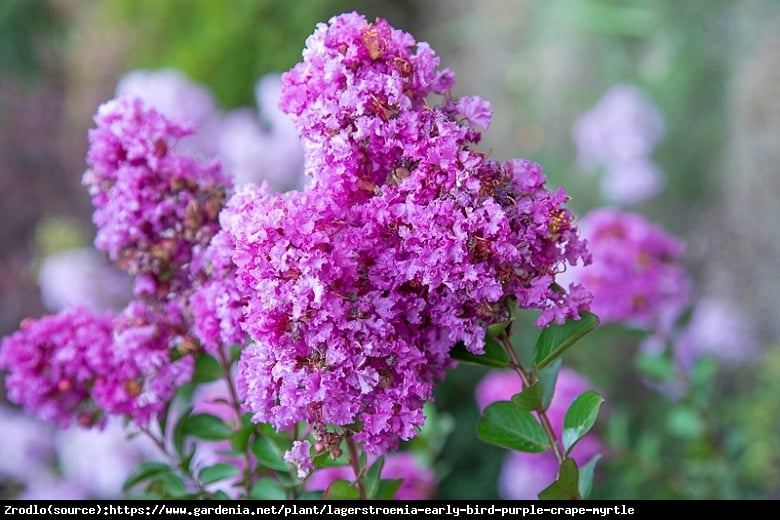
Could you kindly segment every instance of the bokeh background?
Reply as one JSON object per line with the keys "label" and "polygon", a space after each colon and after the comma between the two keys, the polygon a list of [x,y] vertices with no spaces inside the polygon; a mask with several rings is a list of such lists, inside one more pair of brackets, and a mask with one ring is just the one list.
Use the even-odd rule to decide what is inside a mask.
{"label": "bokeh background", "polygon": [[[719,343],[688,377],[685,392],[668,392],[668,367],[640,353],[638,332],[615,326],[600,327],[567,355],[566,360],[607,398],[597,430],[607,449],[598,467],[593,492],[594,498],[780,498],[780,315],[778,311],[780,244],[780,4],[775,0],[654,0],[403,0],[399,1],[147,0],[1,0],[0,5],[0,336],[14,332],[23,318],[47,313],[38,284],[41,262],[53,253],[90,244],[94,234],[88,195],[81,184],[89,129],[97,106],[113,97],[118,80],[131,70],[172,67],[210,89],[223,110],[254,105],[254,83],[265,74],[283,72],[296,63],[314,25],[344,11],[358,10],[371,19],[378,16],[428,42],[457,77],[456,94],[481,96],[492,103],[495,116],[481,146],[498,159],[523,157],[543,164],[551,186],[566,186],[574,213],[583,214],[596,207],[621,203],[686,241],[685,266],[692,279],[695,298],[727,303],[729,314],[706,325]],[[650,156],[662,180],[653,195],[627,204],[604,194],[603,174],[584,168],[572,128],[616,84],[639,88],[661,113],[664,129]],[[100,451],[103,462],[85,448],[89,443],[23,417],[0,396],[0,498],[36,489],[39,497],[70,496],[95,464],[114,468],[114,477],[82,494],[101,496],[119,494],[121,472],[146,455],[142,449],[118,461],[122,437]],[[498,482],[505,452],[481,443],[473,432],[479,412],[473,393],[486,370],[462,365],[439,387],[435,498],[499,498]],[[739,335],[719,328],[727,318],[739,322]],[[42,463],[31,470],[31,456]]]}

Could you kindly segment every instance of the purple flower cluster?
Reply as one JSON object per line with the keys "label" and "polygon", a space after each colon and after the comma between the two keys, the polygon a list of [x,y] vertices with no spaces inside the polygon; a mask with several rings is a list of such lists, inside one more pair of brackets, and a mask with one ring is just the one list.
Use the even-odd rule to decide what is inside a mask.
{"label": "purple flower cluster", "polygon": [[143,426],[164,409],[177,387],[190,380],[195,366],[192,354],[202,347],[212,352],[234,343],[243,343],[246,337],[239,327],[242,299],[231,289],[234,269],[230,256],[232,244],[224,233],[215,238],[219,225],[218,219],[230,186],[216,162],[203,163],[176,150],[177,140],[192,132],[185,124],[171,121],[136,98],[121,98],[102,105],[96,117],[97,128],[90,132],[89,169],[83,176],[95,206],[94,221],[98,228],[95,245],[108,253],[108,258],[134,276],[134,298],[117,315],[100,315],[81,307],[69,307],[55,315],[27,321],[17,333],[4,339],[0,351],[0,365],[10,371],[6,379],[10,400],[23,405],[32,414],[67,426],[75,422],[85,426],[104,423],[108,415],[126,416]]}
{"label": "purple flower cluster", "polygon": [[172,290],[176,295],[190,286],[186,267],[218,230],[218,215],[224,203],[229,182],[222,175],[219,164],[215,162],[203,164],[194,157],[177,153],[175,147],[177,140],[192,133],[192,129],[168,119],[155,110],[147,108],[139,98],[119,98],[101,106],[96,116],[97,128],[90,131],[90,146],[87,158],[90,169],[84,174],[84,184],[88,187],[94,208],[93,220],[98,229],[95,244],[97,248],[107,252],[111,260],[131,274],[139,276],[135,292],[165,297]]}
{"label": "purple flower cluster", "polygon": [[43,420],[57,423],[65,427],[76,421],[85,424],[92,424],[99,413],[97,406],[90,398],[96,377],[112,370],[111,364],[112,326],[113,317],[109,314],[97,315],[82,307],[72,307],[38,320],[24,320],[17,332],[4,338],[0,344],[0,368],[10,370],[5,379],[9,400],[23,405],[27,412]]}
{"label": "purple flower cluster", "polygon": [[602,323],[622,322],[655,332],[667,330],[689,302],[690,283],[682,263],[684,244],[658,226],[646,220],[642,215],[605,207],[591,211],[581,219],[580,224],[583,235],[587,240],[593,258],[590,265],[570,270],[567,275],[580,282],[593,294],[592,311],[599,316]]}
{"label": "purple flower cluster", "polygon": [[[558,471],[558,463],[551,451],[538,454],[526,453],[513,451],[507,455],[499,477],[499,492],[503,499],[522,500],[536,499],[541,491],[556,478]],[[565,367],[560,370],[552,400],[546,412],[554,431],[559,439],[563,431],[564,418],[569,406],[577,396],[592,388],[588,381],[572,369]],[[511,371],[489,373],[475,388],[475,396],[478,406],[482,410],[496,401],[510,400],[512,396],[522,390],[522,384],[517,374]],[[602,451],[603,446],[597,435],[591,432],[581,439],[572,450],[571,455],[580,466],[587,463],[592,457]]]}
{"label": "purple flower cluster", "polygon": [[659,193],[664,183],[664,176],[651,157],[656,145],[664,135],[665,124],[663,115],[646,92],[634,85],[618,84],[610,88],[593,108],[578,118],[573,125],[572,134],[577,150],[579,164],[588,171],[602,170],[603,174],[600,180],[601,193],[607,200],[626,205],[638,203]]}
{"label": "purple flower cluster", "polygon": [[243,328],[254,341],[241,353],[238,388],[255,420],[283,429],[305,420],[317,440],[327,445],[334,427],[362,443],[371,453],[381,453],[414,436],[424,420],[422,405],[432,398],[433,382],[444,375],[452,346],[461,341],[473,353],[482,353],[486,326],[507,319],[507,299],[514,299],[520,307],[540,310],[539,326],[575,317],[589,304],[589,294],[577,284],[557,293],[552,286],[567,263],[590,260],[583,241],[578,236],[564,191],[548,192],[540,166],[520,159],[499,163],[472,149],[481,137],[475,126],[487,127],[491,115],[488,103],[476,97],[456,99],[450,93],[455,78],[450,70],[436,70],[440,62],[428,45],[378,19],[373,24],[357,13],[348,13],[321,24],[307,42],[303,61],[282,77],[281,108],[292,117],[301,136],[311,186],[306,191],[277,194],[248,184],[231,197],[220,219],[234,242],[238,292],[247,296]]}
{"label": "purple flower cluster", "polygon": [[158,307],[151,308],[140,301],[134,301],[120,315],[96,314],[83,307],[70,307],[56,314],[23,322],[21,328],[0,343],[0,368],[10,370],[5,380],[10,401],[23,405],[27,412],[41,419],[58,423],[64,428],[75,423],[85,427],[105,424],[106,415],[121,415],[130,417],[139,424],[145,424],[163,408],[177,387],[192,378],[193,357],[185,356],[175,361],[171,360],[172,346],[185,341],[187,331],[181,329],[183,321],[172,312],[161,312]]}

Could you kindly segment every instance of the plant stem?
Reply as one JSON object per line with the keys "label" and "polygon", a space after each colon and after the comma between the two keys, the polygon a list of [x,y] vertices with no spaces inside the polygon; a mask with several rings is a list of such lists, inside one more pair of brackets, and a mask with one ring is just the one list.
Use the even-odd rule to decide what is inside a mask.
{"label": "plant stem", "polygon": [[[530,387],[534,382],[532,376],[523,368],[522,364],[513,347],[510,339],[506,330],[496,338],[500,341],[511,361],[512,367],[522,380],[524,388]],[[541,407],[536,411],[542,427],[550,443],[553,452],[559,465],[563,463],[565,459],[565,455],[560,445],[547,415]]]}
{"label": "plant stem", "polygon": [[360,467],[357,447],[351,435],[347,435],[346,440],[350,456],[350,462],[356,477],[356,484],[359,492],[360,500],[366,500],[367,498],[366,492],[364,484],[362,471]]}
{"label": "plant stem", "polygon": [[[237,428],[241,428],[243,424],[240,406],[240,401],[238,397],[232,377],[230,361],[225,352],[225,348],[219,348],[218,353],[219,359],[223,369],[225,380],[229,390],[230,394],[231,405],[236,417],[237,424]],[[247,495],[250,491],[253,483],[252,474],[252,462],[249,451],[251,443],[248,441],[243,454],[244,458],[244,485]]]}

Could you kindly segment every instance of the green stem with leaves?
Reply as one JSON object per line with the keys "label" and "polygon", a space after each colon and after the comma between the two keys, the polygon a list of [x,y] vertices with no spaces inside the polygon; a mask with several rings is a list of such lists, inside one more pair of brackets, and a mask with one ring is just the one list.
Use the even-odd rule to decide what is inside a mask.
{"label": "green stem with leaves", "polygon": [[[533,376],[523,368],[522,364],[518,356],[511,343],[508,332],[509,328],[507,328],[498,335],[497,338],[503,347],[510,359],[511,365],[522,381],[524,389],[529,387],[535,383]],[[540,406],[536,411],[541,425],[547,436],[553,452],[559,465],[563,463],[565,459],[565,455],[544,409]]]}
{"label": "green stem with leaves", "polygon": [[[225,380],[230,393],[230,403],[236,418],[236,428],[241,428],[243,424],[243,416],[240,406],[240,401],[237,394],[232,375],[230,359],[222,347],[218,351],[219,360],[223,371]],[[249,493],[253,482],[252,476],[253,472],[253,465],[249,450],[252,443],[248,441],[246,447],[243,451],[244,463],[244,471],[243,479],[246,492]]]}

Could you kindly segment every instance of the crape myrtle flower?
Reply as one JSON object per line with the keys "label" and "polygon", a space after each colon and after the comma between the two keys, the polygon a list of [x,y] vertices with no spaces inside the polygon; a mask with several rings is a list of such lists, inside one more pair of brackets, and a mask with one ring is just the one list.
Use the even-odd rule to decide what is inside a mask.
{"label": "crape myrtle flower", "polygon": [[212,239],[203,253],[192,263],[191,270],[195,286],[188,296],[187,302],[190,315],[192,335],[197,338],[205,351],[218,357],[220,350],[227,355],[231,346],[246,344],[248,336],[241,326],[243,320],[246,297],[238,288],[235,277],[235,266],[232,259],[234,248],[233,237],[221,229]]}
{"label": "crape myrtle flower", "polygon": [[268,74],[258,79],[255,86],[256,109],[241,107],[222,113],[208,88],[191,80],[178,70],[165,68],[156,70],[135,70],[123,75],[116,87],[116,97],[133,96],[143,99],[145,105],[156,110],[173,121],[188,122],[197,131],[178,140],[177,149],[203,157],[217,157],[235,185],[268,182],[277,192],[302,187],[306,178],[303,174],[303,155],[297,131],[290,118],[279,110],[280,74]]}
{"label": "crape myrtle flower", "polygon": [[636,85],[618,84],[611,87],[602,97],[594,107],[576,119],[572,127],[572,136],[577,152],[577,161],[584,170],[590,173],[601,171],[600,187],[602,195],[609,201],[623,205],[637,204],[658,194],[665,185],[665,175],[652,160],[652,154],[665,133],[665,122],[663,114],[646,92]]}
{"label": "crape myrtle flower", "polygon": [[172,68],[164,68],[156,70],[133,70],[122,76],[117,83],[115,90],[115,98],[134,97],[141,98],[146,106],[154,109],[167,118],[173,121],[187,122],[197,131],[181,138],[177,144],[177,148],[205,157],[213,157],[217,152],[217,142],[220,131],[222,114],[209,88],[192,81],[180,71]]}
{"label": "crape myrtle flower", "polygon": [[191,355],[193,340],[189,334],[182,304],[177,299],[161,304],[135,300],[117,316],[113,324],[113,342],[110,353],[111,368],[97,375],[92,392],[93,397],[98,405],[112,415],[129,416],[137,425],[146,425],[164,409],[178,387],[191,380],[194,369],[194,359]]}
{"label": "crape myrtle flower", "polygon": [[194,256],[205,247],[218,228],[217,216],[224,202],[229,182],[222,174],[218,161],[203,163],[194,157],[178,153],[175,149],[177,140],[193,133],[193,128],[169,120],[153,109],[146,107],[140,98],[123,97],[107,102],[100,107],[95,118],[98,127],[89,131],[90,146],[87,157],[89,167],[82,180],[88,188],[95,208],[93,220],[98,229],[95,241],[96,248],[107,252],[110,260],[133,275],[138,275],[144,286],[135,290],[143,294],[154,292],[161,298],[172,292],[178,294],[190,286],[186,268]]}
{"label": "crape myrtle flower", "polygon": [[75,424],[84,427],[105,425],[107,415],[124,415],[140,425],[145,425],[164,408],[177,387],[191,379],[194,366],[193,356],[183,355],[175,361],[172,355],[176,349],[189,343],[180,310],[175,308],[176,302],[169,303],[166,310],[134,300],[121,314],[96,314],[83,307],[70,307],[56,314],[23,321],[20,329],[0,342],[0,368],[8,370],[5,382],[10,400],[23,406],[27,412],[43,420],[54,422],[65,428]]}
{"label": "crape myrtle flower", "polygon": [[96,375],[111,370],[111,354],[113,314],[95,314],[83,307],[70,307],[55,314],[36,319],[26,318],[16,332],[4,338],[0,344],[0,368],[8,371],[5,380],[9,400],[22,406],[26,412],[42,420],[56,423],[64,428],[76,423],[92,425],[100,414],[99,407],[90,398]]}
{"label": "crape myrtle flower", "polygon": [[641,215],[609,207],[594,209],[581,218],[580,227],[592,255],[592,264],[569,270],[567,276],[581,283],[593,294],[592,311],[599,316],[602,323],[623,323],[653,332],[666,332],[690,302],[690,282],[683,265],[684,243]]}
{"label": "crape myrtle flower", "polygon": [[[475,97],[457,101],[449,92],[455,80],[451,70],[437,71],[438,59],[428,45],[378,19],[372,24],[356,13],[348,13],[321,24],[307,42],[303,61],[282,77],[281,108],[291,115],[302,137],[307,175],[313,180],[306,191],[273,194],[266,188],[248,185],[237,189],[221,215],[223,227],[233,239],[238,291],[247,297],[242,326],[253,341],[242,351],[237,379],[238,389],[254,419],[284,430],[303,420],[308,423],[317,441],[329,446],[332,435],[351,435],[371,453],[380,454],[415,436],[424,419],[422,405],[432,398],[433,383],[444,376],[452,346],[461,341],[473,353],[482,353],[486,326],[508,319],[506,302],[513,298],[519,307],[539,310],[538,326],[573,318],[588,305],[590,294],[577,284],[555,291],[556,276],[567,264],[590,260],[584,242],[579,239],[564,189],[548,192],[540,165],[518,159],[499,163],[472,149],[481,136],[473,125],[489,125],[489,104]],[[439,104],[428,98],[437,93]]]}

